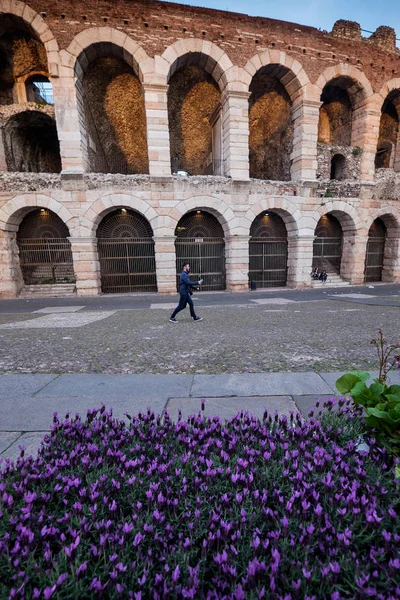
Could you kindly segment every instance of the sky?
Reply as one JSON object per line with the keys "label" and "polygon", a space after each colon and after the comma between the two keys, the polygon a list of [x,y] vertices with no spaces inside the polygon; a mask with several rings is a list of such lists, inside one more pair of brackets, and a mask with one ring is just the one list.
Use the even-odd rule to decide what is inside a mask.
{"label": "sky", "polygon": [[[380,25],[392,26],[396,31],[396,35],[400,39],[400,0],[387,0],[382,3],[376,0],[273,0],[252,0],[251,2],[242,0],[175,0],[181,4],[204,7],[248,14],[254,16],[263,16],[310,26],[330,31],[335,21],[339,19],[351,20],[360,23],[362,29],[373,31]],[[362,33],[368,37],[369,33]],[[400,47],[400,40],[396,45]]]}

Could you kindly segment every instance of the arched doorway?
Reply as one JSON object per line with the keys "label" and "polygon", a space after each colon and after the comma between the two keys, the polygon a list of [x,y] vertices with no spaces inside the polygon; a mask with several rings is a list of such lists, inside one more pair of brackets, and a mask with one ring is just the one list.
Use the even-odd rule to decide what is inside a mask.
{"label": "arched doorway", "polygon": [[68,239],[70,234],[67,226],[56,214],[49,210],[43,208],[33,210],[25,216],[20,225],[17,235],[17,240],[21,270],[25,285],[61,284],[72,283],[76,281],[74,272],[71,245]]}
{"label": "arched doorway", "polygon": [[342,228],[338,219],[331,214],[328,214],[321,217],[315,230],[315,237],[313,247],[313,269],[317,267],[320,270],[325,270],[329,273],[335,272],[340,274],[340,269],[342,256],[343,236]]}
{"label": "arched doorway", "polygon": [[375,282],[382,281],[382,276],[387,229],[382,219],[377,218],[372,224],[369,230],[366,253],[365,264],[365,282]]}
{"label": "arched doorway", "polygon": [[157,288],[155,256],[153,234],[151,226],[143,216],[130,209],[121,207],[107,214],[102,220],[97,230],[98,246],[101,276],[101,286],[102,292],[107,293],[156,292]]}
{"label": "arched doorway", "polygon": [[225,252],[224,233],[222,227],[216,218],[206,211],[197,210],[183,215],[176,228],[176,260],[177,276],[181,273],[183,261],[188,261],[191,266],[191,276],[192,280],[203,278],[204,282],[201,287],[202,291],[213,290],[224,290],[226,286],[225,263]]}
{"label": "arched doorway", "polygon": [[253,222],[250,229],[249,254],[249,279],[256,282],[257,286],[262,288],[269,287],[280,287],[286,285],[287,277],[287,267],[288,245],[287,232],[285,224],[282,218],[277,214],[268,210],[257,217]]}

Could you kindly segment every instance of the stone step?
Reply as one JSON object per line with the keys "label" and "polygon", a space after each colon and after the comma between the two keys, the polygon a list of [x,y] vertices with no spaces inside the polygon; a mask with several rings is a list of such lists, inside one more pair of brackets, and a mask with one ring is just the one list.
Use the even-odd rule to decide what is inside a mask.
{"label": "stone step", "polygon": [[48,285],[26,285],[21,292],[19,297],[24,298],[50,298],[67,297],[71,297],[76,295],[76,284],[56,284],[52,285],[50,284]]}

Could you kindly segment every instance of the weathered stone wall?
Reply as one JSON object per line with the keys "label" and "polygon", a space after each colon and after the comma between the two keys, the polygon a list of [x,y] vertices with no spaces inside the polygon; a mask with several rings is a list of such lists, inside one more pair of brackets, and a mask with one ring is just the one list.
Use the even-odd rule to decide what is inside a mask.
{"label": "weathered stone wall", "polygon": [[319,142],[328,143],[335,145],[347,146],[351,146],[352,124],[352,106],[347,91],[335,85],[328,85],[325,88],[321,97],[323,104],[320,110]]}
{"label": "weathered stone wall", "polygon": [[92,141],[89,145],[89,155],[90,169],[95,172],[126,173],[148,173],[148,159],[145,112],[144,102],[140,82],[130,66],[114,57],[105,57],[97,60],[89,66],[83,77],[83,89],[87,132]]}
{"label": "weathered stone wall", "polygon": [[250,133],[249,144],[250,177],[264,179],[281,181],[290,180],[290,156],[292,148],[293,130],[291,115],[291,103],[290,98],[284,87],[277,79],[266,74],[260,73],[255,76],[250,86],[249,115],[249,129]]}
{"label": "weathered stone wall", "polygon": [[344,156],[346,161],[346,179],[355,181],[360,179],[360,167],[362,154],[360,149],[347,146],[332,145],[324,144],[318,144],[317,151],[318,166],[317,169],[317,179],[326,180],[330,180],[331,170],[331,163],[333,156],[339,154]]}
{"label": "weathered stone wall", "polygon": [[177,71],[169,81],[168,102],[168,113],[171,151],[172,169],[175,170],[175,158],[177,168],[184,170],[194,175],[201,175],[206,173],[208,155],[212,152],[212,128],[210,119],[219,102],[220,94],[218,86],[212,77],[203,69],[193,66],[187,66]]}
{"label": "weathered stone wall", "polygon": [[[389,168],[393,163],[394,155],[396,151],[397,140],[399,131],[399,120],[397,111],[392,102],[388,102],[383,110],[380,121],[379,136],[377,150],[378,151],[375,163],[376,168]],[[385,148],[386,152],[379,152]]]}

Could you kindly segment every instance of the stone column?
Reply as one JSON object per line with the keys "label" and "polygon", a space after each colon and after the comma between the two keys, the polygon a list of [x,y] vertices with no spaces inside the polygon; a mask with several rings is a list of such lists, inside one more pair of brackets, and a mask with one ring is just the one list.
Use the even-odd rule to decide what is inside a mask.
{"label": "stone column", "polygon": [[143,84],[146,116],[148,152],[149,162],[149,173],[153,176],[167,176],[171,175],[171,162],[169,136],[167,96],[168,86],[163,85]]}
{"label": "stone column", "polygon": [[19,253],[16,238],[16,232],[4,231],[0,231],[0,298],[14,298],[20,293],[24,286],[24,284],[19,262]]}
{"label": "stone column", "polygon": [[96,238],[70,237],[71,248],[73,257],[74,270],[76,278],[76,288],[78,296],[95,296],[101,294],[100,262],[99,262]]}
{"label": "stone column", "polygon": [[5,172],[8,170],[7,165],[5,150],[4,139],[4,126],[3,126],[1,127],[0,128],[0,172]]}
{"label": "stone column", "polygon": [[226,287],[227,291],[234,292],[249,291],[249,244],[250,236],[242,235],[234,235],[225,238],[226,276]]}
{"label": "stone column", "polygon": [[379,129],[380,125],[381,111],[373,107],[364,105],[353,111],[352,138],[352,147],[361,147],[362,151],[360,170],[360,181],[373,181],[375,176],[375,158],[379,136]]}
{"label": "stone column", "polygon": [[382,276],[382,281],[388,283],[400,283],[400,247],[398,231],[395,229],[390,228],[387,232],[384,251],[384,258]]}
{"label": "stone column", "polygon": [[313,257],[313,244],[315,237],[314,235],[300,235],[302,236],[290,237],[288,239],[288,274],[287,283],[288,287],[299,288],[304,288],[311,287],[311,276]]}
{"label": "stone column", "polygon": [[175,236],[154,236],[155,248],[156,271],[157,279],[157,289],[160,294],[169,294],[176,293],[177,289],[176,284],[176,265]]}
{"label": "stone column", "polygon": [[295,101],[292,107],[293,139],[293,147],[291,155],[292,166],[291,167],[291,177],[292,181],[303,180],[315,180],[317,167],[317,151],[319,111],[321,105],[320,101],[301,99]]}
{"label": "stone column", "polygon": [[363,232],[363,234],[355,235],[352,231],[347,232],[343,231],[343,246],[340,273],[342,278],[354,285],[361,284],[364,282],[366,249],[368,237],[368,232]]}
{"label": "stone column", "polygon": [[62,173],[68,174],[81,173],[87,170],[87,161],[84,149],[87,145],[82,136],[80,122],[80,118],[84,120],[84,115],[79,115],[74,77],[52,78],[56,121],[59,141],[62,165]]}
{"label": "stone column", "polygon": [[235,91],[224,90],[221,100],[222,108],[223,146],[224,174],[229,177],[235,180],[249,180],[249,92]]}

